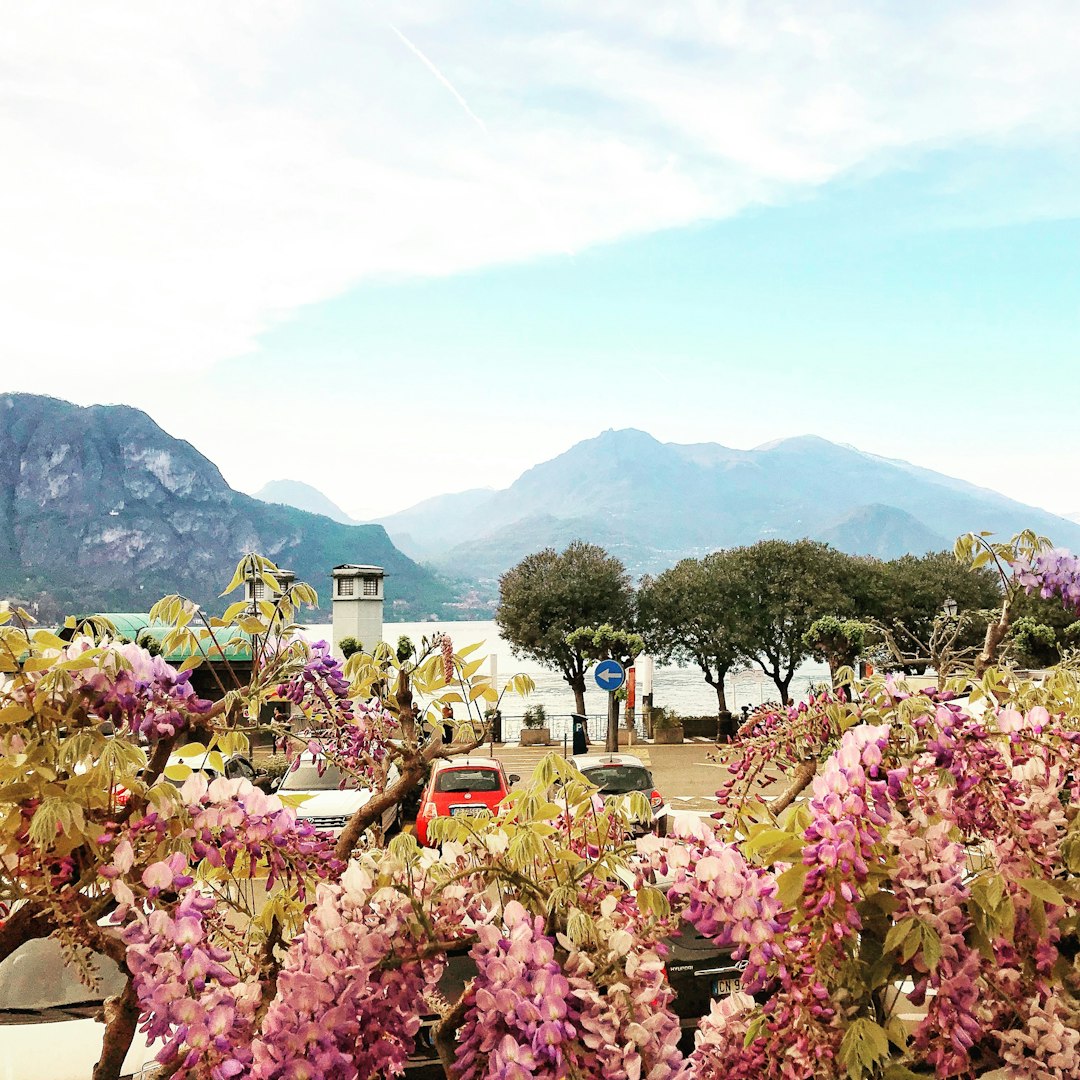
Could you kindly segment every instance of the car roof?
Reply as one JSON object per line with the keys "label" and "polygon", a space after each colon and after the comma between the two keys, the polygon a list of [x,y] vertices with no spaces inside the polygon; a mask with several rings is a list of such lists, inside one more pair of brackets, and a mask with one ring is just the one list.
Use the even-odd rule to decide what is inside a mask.
{"label": "car roof", "polygon": [[502,764],[498,759],[487,757],[454,757],[456,758],[442,760],[436,766],[435,772],[455,768],[487,768],[502,769]]}
{"label": "car roof", "polygon": [[571,764],[580,771],[601,766],[616,765],[630,766],[646,768],[641,759],[632,755],[615,753],[577,755],[570,759]]}

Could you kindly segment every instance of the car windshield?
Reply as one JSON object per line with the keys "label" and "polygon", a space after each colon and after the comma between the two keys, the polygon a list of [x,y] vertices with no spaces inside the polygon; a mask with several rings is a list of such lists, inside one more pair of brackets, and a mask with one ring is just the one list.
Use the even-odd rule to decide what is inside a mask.
{"label": "car windshield", "polygon": [[337,767],[329,764],[325,766],[320,774],[318,767],[313,762],[303,762],[293,771],[287,774],[279,789],[287,791],[335,790],[344,786],[356,787],[355,783],[342,783],[347,779]]}
{"label": "car windshield", "polygon": [[435,781],[435,791],[443,793],[472,791],[479,792],[491,792],[501,790],[500,774],[496,769],[486,768],[455,768],[441,771]]}
{"label": "car windshield", "polygon": [[613,764],[591,768],[582,773],[588,781],[596,785],[602,794],[620,794],[634,791],[651,790],[653,781],[647,770],[640,766]]}

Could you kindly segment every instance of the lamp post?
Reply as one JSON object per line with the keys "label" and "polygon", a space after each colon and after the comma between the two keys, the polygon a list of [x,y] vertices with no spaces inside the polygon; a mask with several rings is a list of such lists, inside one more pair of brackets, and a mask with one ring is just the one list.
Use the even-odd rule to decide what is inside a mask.
{"label": "lamp post", "polygon": [[958,611],[958,603],[954,598],[950,597],[944,601],[943,607],[945,615],[951,618],[956,616]]}

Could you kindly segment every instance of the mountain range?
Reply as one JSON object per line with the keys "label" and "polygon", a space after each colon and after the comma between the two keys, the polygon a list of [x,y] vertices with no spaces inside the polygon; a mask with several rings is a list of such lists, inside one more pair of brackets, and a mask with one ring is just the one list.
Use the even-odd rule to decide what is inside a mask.
{"label": "mountain range", "polygon": [[274,481],[254,498],[231,489],[215,465],[188,443],[169,436],[144,412],[125,406],[80,407],[54,398],[25,394],[0,394],[0,596],[37,602],[43,615],[96,610],[144,610],[164,592],[182,592],[212,610],[224,605],[216,596],[240,556],[251,549],[265,554],[328,596],[330,567],[344,562],[371,563],[387,568],[388,619],[457,618],[490,614],[498,575],[530,552],[580,539],[597,543],[621,559],[634,576],[662,571],[681,558],[770,538],[816,538],[850,553],[888,558],[946,548],[965,530],[988,530],[1004,538],[1026,527],[1048,535],[1059,545],[1080,549],[1080,524],[955,478],[813,436],[790,438],[744,451],[714,443],[666,444],[637,429],[609,430],[531,468],[504,490],[476,489],[434,497],[376,523],[358,524],[318,490],[301,481]]}
{"label": "mountain range", "polygon": [[381,520],[391,538],[406,552],[439,570],[478,579],[492,579],[530,552],[546,546],[562,547],[576,537],[596,542],[620,558],[633,574],[656,573],[682,558],[765,539],[819,538],[848,553],[888,558],[950,548],[958,533],[988,529],[1004,539],[1024,528],[1034,528],[1064,547],[1080,545],[1080,527],[1074,522],[1005,497],[991,489],[814,436],[788,438],[749,450],[735,450],[716,443],[664,444],[641,430],[608,430],[529,470],[504,490],[470,490],[425,501]]}
{"label": "mountain range", "polygon": [[242,554],[256,550],[315,586],[325,603],[312,622],[327,615],[331,567],[344,563],[375,564],[386,568],[387,617],[406,618],[438,613],[454,597],[448,586],[396,549],[380,524],[348,525],[285,505],[272,505],[231,489],[215,465],[188,443],[169,436],[144,412],[122,405],[81,407],[47,396],[0,393],[0,596],[37,603],[41,617],[96,611],[144,611],[164,593],[181,592],[214,612],[227,602],[217,598]]}

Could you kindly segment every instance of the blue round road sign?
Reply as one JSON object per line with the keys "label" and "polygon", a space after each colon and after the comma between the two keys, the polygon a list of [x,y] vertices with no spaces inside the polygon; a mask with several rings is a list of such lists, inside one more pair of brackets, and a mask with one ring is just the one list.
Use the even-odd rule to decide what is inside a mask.
{"label": "blue round road sign", "polygon": [[599,662],[593,672],[596,684],[601,690],[612,691],[618,690],[625,680],[625,671],[621,664],[611,659]]}

